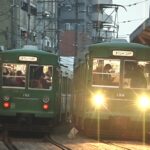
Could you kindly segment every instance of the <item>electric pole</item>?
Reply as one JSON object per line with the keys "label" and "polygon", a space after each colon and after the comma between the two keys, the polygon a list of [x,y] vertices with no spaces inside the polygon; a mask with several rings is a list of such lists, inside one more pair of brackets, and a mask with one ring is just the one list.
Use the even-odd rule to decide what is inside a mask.
{"label": "electric pole", "polygon": [[30,19],[31,13],[30,0],[28,0],[28,26],[27,35],[26,44],[30,43],[29,42],[30,32]]}

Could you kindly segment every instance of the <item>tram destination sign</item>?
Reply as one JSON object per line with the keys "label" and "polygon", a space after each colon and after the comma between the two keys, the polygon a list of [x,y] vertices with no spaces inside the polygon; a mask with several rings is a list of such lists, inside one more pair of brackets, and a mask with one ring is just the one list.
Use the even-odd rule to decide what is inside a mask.
{"label": "tram destination sign", "polygon": [[19,61],[25,61],[36,62],[37,61],[37,57],[27,56],[19,56]]}
{"label": "tram destination sign", "polygon": [[133,56],[133,51],[127,51],[117,50],[113,50],[113,55],[116,56],[126,56],[130,57]]}

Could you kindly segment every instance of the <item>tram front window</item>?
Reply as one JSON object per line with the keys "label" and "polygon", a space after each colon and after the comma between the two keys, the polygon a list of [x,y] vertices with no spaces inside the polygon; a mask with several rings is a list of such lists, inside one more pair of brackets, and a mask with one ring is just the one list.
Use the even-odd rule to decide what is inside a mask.
{"label": "tram front window", "polygon": [[52,89],[52,66],[44,65],[30,65],[30,69],[29,82],[29,86],[30,88],[43,89]]}
{"label": "tram front window", "polygon": [[93,80],[92,85],[95,86],[119,86],[120,72],[120,60],[114,59],[106,59],[94,58],[93,61],[93,70],[92,74]]}
{"label": "tram front window", "polygon": [[124,61],[124,69],[123,73],[124,73],[123,83],[123,87],[126,88],[150,88],[150,62],[146,61],[139,61],[128,60]]}
{"label": "tram front window", "polygon": [[3,80],[2,84],[3,86],[16,87],[25,87],[26,78],[25,74],[26,76],[26,65],[24,64],[15,64],[5,63],[3,64],[2,73],[2,82]]}

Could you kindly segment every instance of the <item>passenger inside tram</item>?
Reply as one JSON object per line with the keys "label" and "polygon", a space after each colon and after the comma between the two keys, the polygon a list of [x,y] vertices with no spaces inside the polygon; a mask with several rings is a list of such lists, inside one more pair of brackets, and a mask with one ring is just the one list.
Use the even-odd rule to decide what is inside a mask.
{"label": "passenger inside tram", "polygon": [[9,64],[5,63],[7,64],[3,64],[3,75],[2,73],[3,80],[3,86],[18,87],[25,87],[25,83],[26,77],[25,78],[26,70],[26,65],[22,64],[13,64],[7,63]]}
{"label": "passenger inside tram", "polygon": [[126,88],[150,88],[150,62],[146,61],[125,61],[124,74],[123,83],[123,87]]}
{"label": "passenger inside tram", "polygon": [[113,79],[111,75],[112,66],[109,64],[107,64],[104,66],[102,79],[104,84],[107,84],[113,82]]}
{"label": "passenger inside tram", "polygon": [[93,61],[93,85],[98,85],[102,86],[100,85],[109,86],[118,86],[119,84],[120,68],[120,64],[118,60],[108,59],[101,59],[95,58]]}
{"label": "passenger inside tram", "polygon": [[23,74],[21,70],[18,70],[16,73],[16,86],[18,86],[22,87],[26,84],[25,83],[24,77],[22,77]]}
{"label": "passenger inside tram", "polygon": [[147,88],[147,83],[146,79],[144,75],[144,71],[142,66],[136,65],[131,75],[131,87],[134,88]]}
{"label": "passenger inside tram", "polygon": [[52,85],[52,67],[48,66],[30,66],[30,87],[32,88],[47,89],[51,89]]}

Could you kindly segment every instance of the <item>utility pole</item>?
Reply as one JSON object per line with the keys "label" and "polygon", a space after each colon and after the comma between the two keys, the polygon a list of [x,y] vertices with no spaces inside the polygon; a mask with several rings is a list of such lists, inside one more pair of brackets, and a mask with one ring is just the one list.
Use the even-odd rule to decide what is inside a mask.
{"label": "utility pole", "polygon": [[15,26],[14,24],[15,22],[14,14],[15,0],[13,0],[11,6],[11,48],[10,46],[11,49],[15,48],[15,44],[14,40],[15,42],[14,38],[15,36],[14,37],[15,33],[14,31],[15,29],[14,30]]}
{"label": "utility pole", "polygon": [[58,2],[57,0],[37,0],[37,27],[36,25],[37,31],[37,42],[39,49],[45,50],[49,50],[53,52],[55,51],[57,44],[56,46],[57,38],[57,14],[56,10],[57,6],[56,6]]}
{"label": "utility pole", "polygon": [[75,57],[77,57],[78,49],[78,0],[76,0],[75,3],[75,21],[76,19],[75,23],[76,21],[75,28]]}
{"label": "utility pole", "polygon": [[28,28],[27,35],[26,44],[30,43],[29,42],[30,32],[30,19],[31,13],[30,0],[28,0]]}

